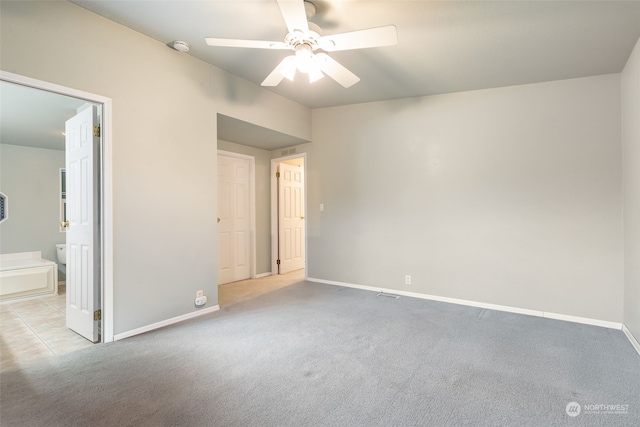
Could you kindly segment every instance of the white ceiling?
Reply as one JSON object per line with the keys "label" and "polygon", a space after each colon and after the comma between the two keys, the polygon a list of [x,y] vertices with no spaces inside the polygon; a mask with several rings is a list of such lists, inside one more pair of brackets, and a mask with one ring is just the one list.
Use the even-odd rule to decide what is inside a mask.
{"label": "white ceiling", "polygon": [[65,127],[65,122],[76,114],[78,108],[87,102],[86,101],[3,81],[0,81],[0,143],[50,149],[64,150],[65,138],[63,134]]}
{"label": "white ceiling", "polygon": [[[498,1],[312,0],[319,11],[312,20],[320,26],[326,35],[391,24],[396,24],[399,42],[397,46],[331,53],[333,57],[361,78],[359,83],[346,90],[328,77],[312,84],[300,76],[293,82],[285,80],[272,91],[312,108],[523,84],[621,72],[640,34],[640,1]],[[152,1],[76,0],[77,4],[167,44],[176,39],[191,44],[190,54],[259,85],[289,51],[280,51],[206,46],[204,37],[252,39],[282,41],[286,33],[286,27],[275,0]]]}

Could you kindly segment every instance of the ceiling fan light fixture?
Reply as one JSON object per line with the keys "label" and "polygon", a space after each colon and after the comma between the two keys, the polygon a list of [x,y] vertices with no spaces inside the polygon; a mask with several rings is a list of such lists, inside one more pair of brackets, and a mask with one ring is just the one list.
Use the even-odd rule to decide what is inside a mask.
{"label": "ceiling fan light fixture", "polygon": [[308,73],[309,78],[309,82],[312,83],[324,77],[324,75],[320,69],[314,64],[311,68]]}
{"label": "ceiling fan light fixture", "polygon": [[308,73],[312,66],[314,61],[314,55],[311,46],[305,43],[303,43],[296,46],[295,55],[295,62],[298,70],[303,73]]}
{"label": "ceiling fan light fixture", "polygon": [[326,61],[323,54],[314,54],[312,60],[308,73],[309,74],[309,78],[310,84],[324,77],[325,74],[322,71],[324,64]]}

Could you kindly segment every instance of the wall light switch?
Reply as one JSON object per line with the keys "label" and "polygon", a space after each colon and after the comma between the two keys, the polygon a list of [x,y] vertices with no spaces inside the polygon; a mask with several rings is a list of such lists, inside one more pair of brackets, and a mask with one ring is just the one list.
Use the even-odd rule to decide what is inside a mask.
{"label": "wall light switch", "polygon": [[322,202],[320,205],[320,211],[323,212],[324,210],[324,205]]}

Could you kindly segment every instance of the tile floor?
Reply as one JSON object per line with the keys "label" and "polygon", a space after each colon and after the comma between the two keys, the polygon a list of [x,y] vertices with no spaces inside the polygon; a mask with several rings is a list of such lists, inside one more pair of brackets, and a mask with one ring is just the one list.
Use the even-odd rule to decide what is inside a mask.
{"label": "tile floor", "polygon": [[[58,295],[8,302],[0,304],[0,372],[24,366],[48,358],[94,345],[67,328],[65,319],[66,299],[63,286],[61,286]],[[281,275],[240,281],[219,286],[219,304],[222,308],[290,285],[305,279],[305,271],[303,269]]]}
{"label": "tile floor", "polygon": [[66,326],[65,312],[66,308],[66,299],[63,286],[60,286],[59,295],[55,295],[30,299],[6,302],[0,305],[0,372],[10,369],[27,365],[36,361],[67,353],[93,345],[93,344],[70,330]]}

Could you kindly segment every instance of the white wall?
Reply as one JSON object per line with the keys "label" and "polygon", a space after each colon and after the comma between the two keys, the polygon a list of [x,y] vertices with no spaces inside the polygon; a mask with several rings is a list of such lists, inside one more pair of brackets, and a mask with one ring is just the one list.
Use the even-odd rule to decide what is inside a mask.
{"label": "white wall", "polygon": [[208,306],[217,305],[216,165],[217,143],[217,112],[304,139],[310,140],[310,110],[302,106],[149,38],[67,2],[0,2],[0,62],[2,70],[113,98],[114,330],[116,334],[196,311],[193,302],[196,290],[203,289],[210,298]]}
{"label": "white wall", "polygon": [[271,273],[271,218],[270,175],[270,151],[260,149],[226,141],[218,140],[218,148],[227,151],[252,156],[255,158],[255,190],[256,244],[256,274]]}
{"label": "white wall", "polygon": [[65,151],[20,146],[3,143],[0,147],[0,189],[9,199],[9,218],[0,225],[0,253],[5,254],[9,253],[41,251],[44,258],[57,262],[55,244],[65,243],[65,233],[60,232],[60,169],[65,167]]}
{"label": "white wall", "polygon": [[[314,110],[312,143],[303,148],[309,150],[308,234],[309,277],[421,293],[616,322],[622,322],[623,281],[622,276],[621,114],[620,74]],[[404,285],[404,275],[412,275],[412,285]],[[318,204],[325,204],[325,212],[319,212]]]}
{"label": "white wall", "polygon": [[640,341],[640,41],[639,39],[622,73],[622,88],[623,146],[624,196],[624,243],[625,257],[624,280],[624,322],[636,339]]}

